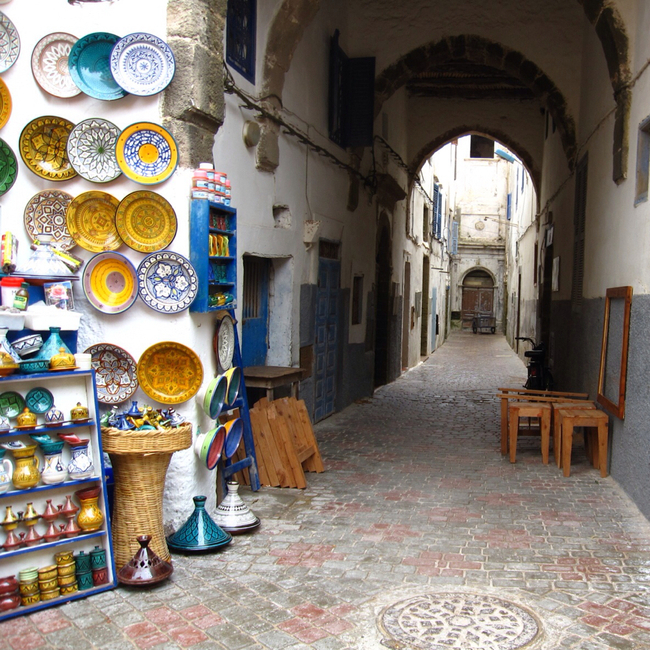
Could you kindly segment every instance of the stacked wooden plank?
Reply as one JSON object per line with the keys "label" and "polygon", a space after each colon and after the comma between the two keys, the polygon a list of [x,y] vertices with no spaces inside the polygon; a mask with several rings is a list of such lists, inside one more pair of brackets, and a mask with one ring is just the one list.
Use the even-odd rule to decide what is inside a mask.
{"label": "stacked wooden plank", "polygon": [[[257,402],[249,411],[255,447],[260,483],[265,486],[306,488],[305,471],[323,472],[324,468],[306,406],[304,402],[291,397],[270,401],[264,398]],[[236,481],[249,486],[248,469],[236,474]],[[232,461],[238,460],[243,451],[239,449]]]}

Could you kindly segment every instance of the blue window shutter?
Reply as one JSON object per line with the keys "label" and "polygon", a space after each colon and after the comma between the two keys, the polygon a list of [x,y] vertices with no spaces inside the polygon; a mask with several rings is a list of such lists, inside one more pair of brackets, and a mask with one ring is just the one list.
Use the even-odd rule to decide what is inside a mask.
{"label": "blue window shutter", "polygon": [[255,57],[256,35],[256,0],[228,0],[226,34],[226,62],[249,81],[255,84]]}
{"label": "blue window shutter", "polygon": [[512,202],[512,194],[508,192],[507,197],[507,220],[511,220]]}
{"label": "blue window shutter", "polygon": [[451,251],[452,255],[458,255],[458,227],[459,225],[457,221],[452,221],[452,234]]}

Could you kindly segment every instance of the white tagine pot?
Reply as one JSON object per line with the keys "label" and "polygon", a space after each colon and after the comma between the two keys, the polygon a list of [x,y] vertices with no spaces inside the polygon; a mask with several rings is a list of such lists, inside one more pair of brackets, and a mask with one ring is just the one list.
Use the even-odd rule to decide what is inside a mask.
{"label": "white tagine pot", "polygon": [[229,481],[227,484],[227,493],[213,515],[213,519],[218,526],[232,535],[243,533],[250,532],[256,529],[260,526],[260,521],[251,511],[238,494],[239,485],[237,481]]}

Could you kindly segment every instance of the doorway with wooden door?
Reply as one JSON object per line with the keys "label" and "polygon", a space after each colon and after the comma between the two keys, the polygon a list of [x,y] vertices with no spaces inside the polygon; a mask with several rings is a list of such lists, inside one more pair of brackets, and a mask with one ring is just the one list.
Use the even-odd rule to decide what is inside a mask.
{"label": "doorway with wooden door", "polygon": [[494,317],[494,282],[490,274],[482,270],[478,269],[468,273],[465,277],[462,288],[462,329],[467,330],[472,329],[474,319],[481,317]]}

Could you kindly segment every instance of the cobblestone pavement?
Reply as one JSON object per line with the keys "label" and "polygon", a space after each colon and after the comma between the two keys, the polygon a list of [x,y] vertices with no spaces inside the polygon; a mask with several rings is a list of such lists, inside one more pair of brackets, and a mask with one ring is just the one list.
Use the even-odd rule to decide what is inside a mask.
{"label": "cobblestone pavement", "polygon": [[[528,648],[597,650],[650,648],[650,525],[611,477],[603,479],[588,463],[581,449],[575,449],[571,476],[565,479],[554,464],[542,465],[538,438],[522,439],[514,466],[499,451],[499,408],[493,392],[498,385],[520,386],[526,371],[503,337],[456,333],[426,361],[374,395],[315,426],[327,472],[308,475],[307,490],[264,488],[259,492],[239,491],[263,525],[254,535],[239,536],[220,552],[201,556],[174,555],[175,572],[170,580],[152,589],[121,588],[0,623],[2,647],[14,650],[39,648],[172,649],[374,650],[383,648],[479,648],[505,650],[522,646],[499,636],[499,626],[479,619],[484,598],[504,601],[503,615],[518,625],[517,612],[523,610],[528,632],[538,630]],[[427,611],[474,593],[483,601],[446,620],[447,646],[435,643],[444,630],[427,622]],[[476,642],[450,640],[478,626]],[[403,602],[416,603],[416,612],[401,618]]]}

